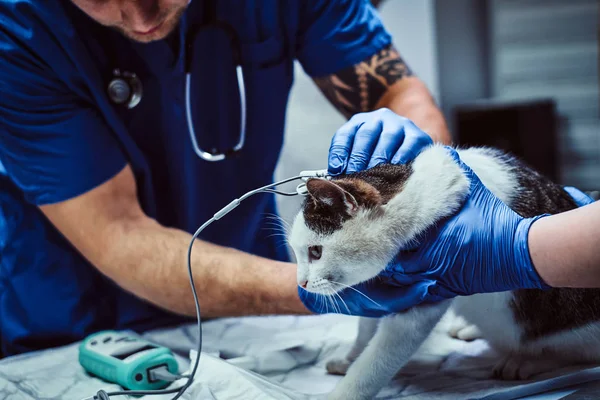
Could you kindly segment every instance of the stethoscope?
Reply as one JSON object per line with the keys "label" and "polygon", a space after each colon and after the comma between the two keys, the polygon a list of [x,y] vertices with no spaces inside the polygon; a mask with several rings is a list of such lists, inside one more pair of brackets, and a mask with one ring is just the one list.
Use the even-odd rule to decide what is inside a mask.
{"label": "stethoscope", "polygon": [[[184,50],[185,94],[185,108],[188,131],[193,149],[200,159],[211,162],[221,161],[228,157],[240,151],[244,146],[246,135],[246,98],[244,76],[241,61],[241,48],[238,36],[233,27],[225,22],[216,20],[215,2],[205,0],[205,7],[204,11],[205,21],[199,25],[190,29],[185,36]],[[219,29],[225,32],[230,39],[236,71],[238,90],[240,98],[240,119],[239,138],[237,144],[230,149],[222,152],[203,150],[198,144],[192,117],[190,94],[191,90],[192,45],[193,39],[202,31],[208,29]],[[115,69],[107,90],[110,100],[114,103],[131,109],[138,105],[142,98],[143,88],[141,81],[135,73]]]}

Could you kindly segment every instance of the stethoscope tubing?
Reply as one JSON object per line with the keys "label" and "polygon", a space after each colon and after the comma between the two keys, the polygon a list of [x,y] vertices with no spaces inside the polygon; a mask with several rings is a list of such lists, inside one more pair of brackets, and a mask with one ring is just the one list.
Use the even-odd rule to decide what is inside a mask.
{"label": "stethoscope tubing", "polygon": [[185,87],[185,99],[186,119],[191,142],[194,152],[202,159],[206,161],[213,162],[221,161],[225,159],[227,155],[234,153],[242,149],[245,143],[246,131],[247,108],[245,88],[245,83],[243,73],[243,69],[241,65],[237,65],[236,70],[238,89],[240,96],[240,131],[238,143],[234,146],[232,150],[226,153],[215,154],[204,150],[200,148],[197,141],[192,119],[191,100],[191,72],[186,72]]}

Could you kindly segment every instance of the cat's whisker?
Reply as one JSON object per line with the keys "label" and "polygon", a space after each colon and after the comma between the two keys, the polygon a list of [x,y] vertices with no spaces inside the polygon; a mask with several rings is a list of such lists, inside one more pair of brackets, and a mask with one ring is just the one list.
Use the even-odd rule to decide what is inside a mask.
{"label": "cat's whisker", "polygon": [[278,216],[278,220],[287,231],[291,230],[292,226],[290,222],[286,220],[281,217]]}
{"label": "cat's whisker", "polygon": [[[276,231],[276,232],[273,233],[275,234],[280,235],[282,236],[286,236],[287,238],[287,234],[284,232],[280,231]],[[267,230],[266,228],[265,230]]]}
{"label": "cat's whisker", "polygon": [[[336,305],[336,312],[340,314],[342,313],[341,310],[341,306],[339,302],[337,302],[336,298],[333,296],[331,296],[332,302],[334,302]],[[332,290],[332,294],[336,295],[335,294],[335,291]]]}
{"label": "cat's whisker", "polygon": [[[324,300],[328,307],[330,304],[331,306],[331,301],[330,296],[326,293],[322,293],[321,296],[322,296]],[[329,309],[327,306],[327,311]],[[332,307],[333,309],[333,306]]]}
{"label": "cat's whisker", "polygon": [[372,302],[376,305],[382,308],[383,308],[381,305],[359,290],[351,286],[339,282],[333,281],[329,281],[332,283],[340,285],[346,288],[352,289],[353,290],[360,294],[370,301]]}
{"label": "cat's whisker", "polygon": [[341,296],[337,291],[334,291],[334,293],[341,301],[344,305],[347,310],[349,315],[353,315],[352,314],[346,303]]}
{"label": "cat's whisker", "polygon": [[318,296],[316,298],[315,305],[316,309],[318,309],[320,313],[320,310],[322,310],[321,304],[321,300],[320,296]]}
{"label": "cat's whisker", "polygon": [[332,301],[332,298],[330,293],[331,289],[330,287],[326,287],[323,289],[327,292],[326,293],[322,295],[325,297],[329,305],[330,303],[335,313],[337,310],[336,305],[334,301]]}
{"label": "cat's whisker", "polygon": [[321,294],[319,294],[318,296],[320,307],[319,305],[319,310],[322,311],[324,306],[325,306],[327,312],[327,305],[324,296]]}
{"label": "cat's whisker", "polygon": [[337,312],[340,313],[341,313],[341,309],[337,301],[333,295],[337,295],[339,297],[334,289],[329,285],[328,289],[331,294],[329,294],[330,297],[335,304],[338,305]]}
{"label": "cat's whisker", "polygon": [[288,233],[291,228],[291,224],[280,216],[275,214],[269,213],[265,213],[265,215],[266,219],[271,220],[270,223],[277,223],[281,227]]}
{"label": "cat's whisker", "polygon": [[326,313],[329,313],[329,306],[328,297],[322,294],[321,293],[321,297],[323,298],[323,301],[326,307]]}
{"label": "cat's whisker", "polygon": [[336,295],[340,300],[346,309],[349,315],[352,315],[352,313],[349,308],[347,304],[343,298],[342,298],[340,294],[336,292]]}
{"label": "cat's whisker", "polygon": [[264,230],[273,230],[280,233],[287,235],[289,235],[289,233],[284,227],[277,225],[273,223],[268,223],[270,224],[265,224],[265,227],[261,228]]}
{"label": "cat's whisker", "polygon": [[336,313],[341,313],[341,309],[340,309],[339,305],[334,297],[331,295],[336,293],[335,292],[330,286],[327,288],[330,294],[327,295],[334,306],[334,311],[335,309]]}
{"label": "cat's whisker", "polygon": [[269,235],[265,238],[278,237],[283,237],[285,240],[287,244],[288,242],[287,235],[286,235],[282,233],[274,233]]}
{"label": "cat's whisker", "polygon": [[270,238],[275,236],[283,238],[286,242],[287,244],[289,236],[284,232],[277,232],[277,231],[269,234],[266,238]]}
{"label": "cat's whisker", "polygon": [[275,229],[275,228],[282,231],[282,232],[286,232],[286,231],[285,227],[282,226],[273,222],[269,222],[265,223],[265,226],[270,227],[269,229]]}
{"label": "cat's whisker", "polygon": [[288,223],[279,219],[272,217],[267,217],[266,220],[267,223],[277,224],[277,225],[285,227],[289,227]]}
{"label": "cat's whisker", "polygon": [[289,242],[285,241],[284,243],[279,243],[281,244],[277,245],[276,249],[278,250],[282,247],[286,247],[289,246]]}

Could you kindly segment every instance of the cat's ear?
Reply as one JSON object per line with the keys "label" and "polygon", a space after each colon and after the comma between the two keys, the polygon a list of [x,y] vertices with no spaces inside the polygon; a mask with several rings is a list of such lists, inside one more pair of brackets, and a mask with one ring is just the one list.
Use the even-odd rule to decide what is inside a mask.
{"label": "cat's ear", "polygon": [[326,179],[309,179],[306,184],[307,189],[310,196],[315,202],[323,206],[327,206],[341,211],[344,210],[351,215],[355,215],[358,210],[358,204],[355,198],[349,193],[336,184]]}

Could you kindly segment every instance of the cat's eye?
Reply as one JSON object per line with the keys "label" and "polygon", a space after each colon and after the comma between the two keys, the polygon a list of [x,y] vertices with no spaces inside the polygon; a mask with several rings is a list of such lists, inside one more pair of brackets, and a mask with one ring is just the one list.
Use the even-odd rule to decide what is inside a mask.
{"label": "cat's eye", "polygon": [[308,250],[308,254],[309,262],[315,261],[320,259],[322,254],[322,246],[309,246]]}

